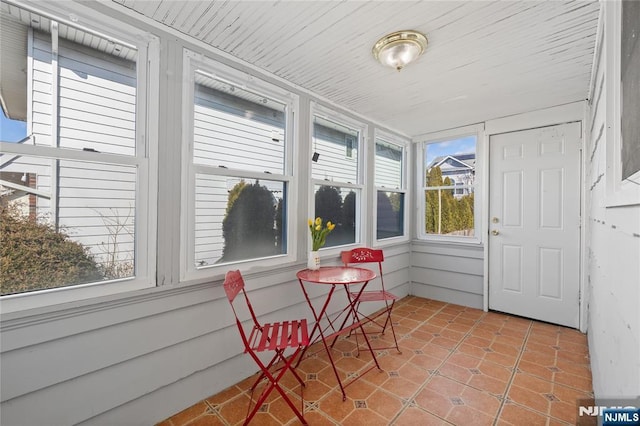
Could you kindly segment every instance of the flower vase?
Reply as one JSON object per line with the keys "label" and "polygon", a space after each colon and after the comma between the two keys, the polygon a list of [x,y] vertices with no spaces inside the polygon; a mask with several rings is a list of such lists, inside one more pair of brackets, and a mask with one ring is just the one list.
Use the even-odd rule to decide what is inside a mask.
{"label": "flower vase", "polygon": [[318,270],[320,267],[320,259],[319,252],[317,251],[310,251],[309,253],[307,266],[309,270]]}

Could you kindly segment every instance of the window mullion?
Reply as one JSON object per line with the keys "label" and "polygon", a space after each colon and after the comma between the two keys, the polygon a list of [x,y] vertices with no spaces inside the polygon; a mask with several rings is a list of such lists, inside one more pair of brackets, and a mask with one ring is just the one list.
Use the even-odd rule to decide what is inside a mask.
{"label": "window mullion", "polygon": [[193,167],[196,174],[204,174],[222,176],[228,176],[253,179],[264,179],[282,181],[287,181],[292,180],[290,176],[279,174],[274,174],[266,172],[255,172],[238,169],[227,168],[218,166],[219,167],[199,164],[194,164]]}
{"label": "window mullion", "polygon": [[[52,19],[50,23],[51,39],[51,112],[51,147],[59,148],[60,144],[59,137],[59,118],[58,114],[59,108],[59,81],[58,42],[58,23]],[[58,212],[59,196],[59,160],[55,158],[51,160],[51,180],[50,185],[51,189],[50,208],[50,217],[56,230],[59,228],[59,216]]]}
{"label": "window mullion", "polygon": [[57,160],[73,160],[89,162],[95,162],[118,165],[127,165],[134,166],[140,163],[141,159],[131,156],[87,151],[65,148],[57,148],[46,146],[18,144],[12,143],[0,142],[0,151],[6,154],[14,154],[34,157],[49,158]]}
{"label": "window mullion", "polygon": [[329,186],[333,186],[343,188],[364,189],[364,185],[362,184],[354,184],[350,182],[331,181],[327,180],[318,179],[314,179],[313,178],[312,183],[316,185]]}

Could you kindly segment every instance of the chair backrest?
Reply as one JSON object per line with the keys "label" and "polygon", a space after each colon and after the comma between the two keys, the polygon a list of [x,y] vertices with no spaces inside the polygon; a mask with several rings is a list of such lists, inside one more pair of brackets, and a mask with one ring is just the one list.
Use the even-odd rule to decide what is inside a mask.
{"label": "chair backrest", "polygon": [[244,280],[239,270],[232,271],[228,271],[226,274],[223,286],[228,299],[230,303],[243,341],[248,349],[248,341],[240,320],[237,313],[234,304],[234,300],[241,291],[244,296],[244,298],[254,324],[254,328],[261,328],[261,326],[258,322],[251,304],[246,293]]}
{"label": "chair backrest", "polygon": [[341,251],[341,259],[344,265],[364,263],[377,263],[378,265],[380,281],[384,291],[384,286],[382,268],[382,263],[384,260],[383,250],[379,249],[373,249],[365,247],[361,247],[346,251]]}
{"label": "chair backrest", "polygon": [[228,271],[225,277],[225,280],[223,286],[228,299],[232,304],[237,294],[244,290],[244,286],[245,286],[243,278],[239,270],[233,271]]}

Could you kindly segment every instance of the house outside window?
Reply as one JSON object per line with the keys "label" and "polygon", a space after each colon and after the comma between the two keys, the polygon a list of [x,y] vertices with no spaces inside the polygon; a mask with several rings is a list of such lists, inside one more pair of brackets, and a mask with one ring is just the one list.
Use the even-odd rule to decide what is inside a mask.
{"label": "house outside window", "polygon": [[243,262],[260,262],[266,264],[280,261],[290,253],[289,223],[292,217],[289,196],[292,192],[293,180],[291,152],[292,148],[292,115],[296,98],[288,92],[256,79],[249,80],[246,75],[215,63],[194,53],[185,52],[186,71],[193,80],[185,95],[185,103],[192,106],[184,122],[191,123],[185,131],[184,155],[185,161],[184,192],[187,198],[184,203],[184,228],[186,240],[183,250],[186,265],[182,278],[190,278],[207,275],[212,268]]}
{"label": "house outside window", "polygon": [[398,142],[392,136],[378,132],[375,141],[375,176],[376,198],[376,237],[377,241],[406,236],[406,211],[405,207],[406,193],[406,150],[404,145]]}
{"label": "house outside window", "polygon": [[[313,158],[311,170],[313,189],[312,212],[311,216],[320,217],[325,221],[330,221],[336,224],[336,229],[327,235],[325,247],[333,247],[357,243],[361,241],[360,229],[362,229],[361,207],[364,193],[362,136],[366,131],[366,126],[318,105],[313,105],[312,146]],[[351,155],[345,156],[345,152]]]}
{"label": "house outside window", "polygon": [[[3,307],[17,306],[30,307],[152,286],[154,273],[155,216],[146,207],[155,201],[155,184],[150,180],[155,166],[150,160],[155,151],[155,142],[146,127],[150,117],[148,91],[150,68],[157,67],[154,54],[157,44],[152,37],[125,26],[113,37],[103,28],[78,27],[51,13],[11,5],[2,2],[0,38],[16,42],[4,43],[0,90],[3,108],[3,134],[0,143],[0,203],[2,210],[3,257],[2,284]],[[21,121],[26,137],[5,140],[4,135]],[[64,288],[74,290],[62,292],[40,291]],[[68,16],[68,11],[60,11],[60,16]]]}
{"label": "house outside window", "polygon": [[420,213],[419,238],[445,241],[476,242],[480,239],[478,234],[477,179],[478,133],[467,134],[461,133],[429,140],[421,144],[421,198],[419,198]]}

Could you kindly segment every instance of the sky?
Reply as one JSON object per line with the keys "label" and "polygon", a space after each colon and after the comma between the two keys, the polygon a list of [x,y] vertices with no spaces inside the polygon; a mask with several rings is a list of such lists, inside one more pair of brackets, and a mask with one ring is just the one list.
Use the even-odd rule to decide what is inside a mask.
{"label": "sky", "polygon": [[11,120],[5,117],[4,112],[0,116],[0,141],[5,142],[16,142],[22,139],[26,136],[26,122],[23,121]]}
{"label": "sky", "polygon": [[443,142],[428,144],[426,148],[426,164],[429,165],[436,157],[456,154],[475,153],[476,149],[476,135],[471,135],[461,138],[448,140]]}

